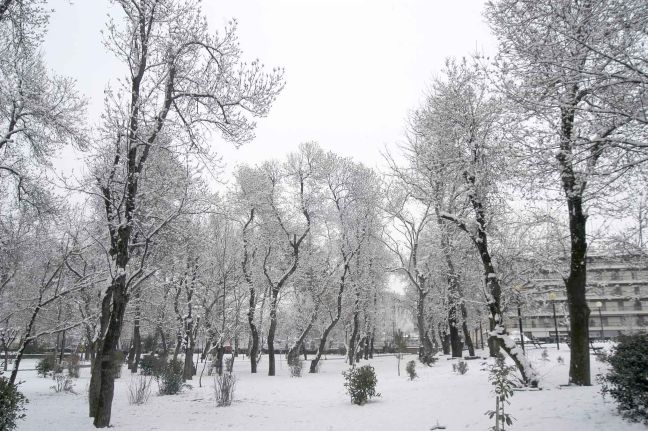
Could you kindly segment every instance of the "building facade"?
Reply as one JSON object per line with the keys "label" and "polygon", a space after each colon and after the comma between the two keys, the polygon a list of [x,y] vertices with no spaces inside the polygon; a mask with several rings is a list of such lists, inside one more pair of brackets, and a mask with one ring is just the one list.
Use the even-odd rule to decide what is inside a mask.
{"label": "building facade", "polygon": [[[590,255],[587,264],[587,300],[590,310],[590,335],[591,339],[610,338],[648,330],[648,259],[644,256],[634,256]],[[547,272],[546,277],[534,280],[526,295],[530,300],[521,306],[522,322],[525,335],[543,339],[555,339],[556,327],[561,338],[569,337],[569,323],[565,284],[560,274]],[[509,316],[509,328],[518,328],[518,314]]]}

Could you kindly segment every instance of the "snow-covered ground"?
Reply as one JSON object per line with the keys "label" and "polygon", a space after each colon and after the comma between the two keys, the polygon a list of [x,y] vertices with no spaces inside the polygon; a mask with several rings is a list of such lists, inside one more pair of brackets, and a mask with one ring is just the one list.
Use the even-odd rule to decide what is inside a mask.
{"label": "snow-covered ground", "polygon": [[[452,372],[452,361],[442,357],[431,369],[417,363],[418,379],[409,382],[404,369],[406,361],[415,357],[406,357],[401,363],[401,376],[397,376],[397,359],[392,356],[382,356],[369,361],[377,369],[378,391],[383,395],[362,406],[352,405],[344,390],[342,372],[346,368],[343,359],[330,357],[323,363],[319,374],[306,374],[301,378],[291,378],[285,361],[278,362],[278,376],[266,376],[267,359],[263,358],[258,375],[250,374],[248,361],[237,360],[234,368],[238,379],[234,404],[229,407],[215,407],[212,377],[203,376],[203,388],[198,387],[197,376],[191,383],[194,387],[177,396],[157,396],[156,387],[147,404],[140,406],[128,405],[127,395],[130,375],[125,368],[117,381],[112,420],[115,430],[260,430],[267,431],[384,430],[403,431],[428,430],[438,422],[449,430],[486,430],[492,423],[484,413],[495,406],[484,360],[470,360],[467,375],[457,375]],[[590,387],[560,387],[567,382],[569,351],[548,347],[549,361],[542,360],[540,349],[531,349],[528,353],[543,379],[541,391],[516,392],[509,410],[516,419],[512,430],[540,431],[645,430],[644,426],[626,422],[616,414],[613,402],[602,398],[597,385]],[[37,377],[35,371],[20,372],[21,390],[30,399],[26,419],[20,422],[19,430],[61,430],[70,431],[94,429],[87,415],[88,368],[84,368],[75,386],[77,394],[54,393],[50,388],[52,380]],[[594,375],[601,371],[602,364],[592,358]],[[557,362],[558,355],[565,359],[564,366]],[[25,368],[33,368],[32,361],[25,363]]]}

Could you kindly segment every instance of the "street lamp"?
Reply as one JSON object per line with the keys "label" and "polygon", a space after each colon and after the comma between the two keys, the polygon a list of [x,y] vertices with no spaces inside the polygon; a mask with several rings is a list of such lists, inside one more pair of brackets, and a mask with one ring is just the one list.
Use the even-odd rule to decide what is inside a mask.
{"label": "street lamp", "polygon": [[516,286],[514,289],[517,295],[517,311],[519,327],[521,345],[524,355],[525,353],[525,349],[524,338],[523,327],[521,310],[520,303],[520,287]]}
{"label": "street lamp", "polygon": [[601,330],[601,340],[604,340],[604,333],[602,316],[601,309],[602,311],[603,304],[601,301],[597,301],[594,305],[598,310],[600,322]]}
{"label": "street lamp", "polygon": [[556,296],[554,292],[550,292],[548,296],[552,303],[553,315],[554,325],[555,329],[556,339],[557,351],[560,347],[559,340],[558,327],[557,323],[555,306]]}

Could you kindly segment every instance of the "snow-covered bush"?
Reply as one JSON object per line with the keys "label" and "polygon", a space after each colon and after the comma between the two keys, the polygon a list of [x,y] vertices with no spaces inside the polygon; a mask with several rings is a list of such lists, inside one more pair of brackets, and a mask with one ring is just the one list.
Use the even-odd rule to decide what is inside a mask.
{"label": "snow-covered bush", "polygon": [[495,418],[495,425],[488,429],[495,431],[505,430],[505,425],[511,425],[514,419],[510,414],[505,412],[505,406],[510,404],[509,398],[513,396],[513,389],[514,385],[510,374],[515,371],[515,367],[506,365],[504,355],[498,354],[495,364],[489,366],[489,380],[494,387],[493,392],[495,396],[495,410],[490,410],[485,413],[490,419]]}
{"label": "snow-covered bush", "polygon": [[73,354],[68,357],[66,362],[67,366],[68,375],[73,378],[78,378],[80,374],[80,363],[81,357],[77,354]]}
{"label": "snow-covered bush", "polygon": [[302,375],[303,365],[303,361],[298,358],[294,358],[296,359],[292,359],[290,365],[289,363],[291,377],[301,377]]}
{"label": "snow-covered bush", "polygon": [[49,373],[53,371],[56,367],[56,358],[52,355],[47,355],[38,361],[36,366],[37,374],[42,377],[47,377]]}
{"label": "snow-covered bush", "polygon": [[17,426],[17,421],[25,417],[24,411],[25,409],[24,404],[29,401],[20,393],[15,385],[10,383],[9,380],[1,376],[2,372],[0,370],[0,430],[5,430],[9,431],[15,429]]}
{"label": "snow-covered bush", "polygon": [[231,405],[234,397],[234,394],[236,379],[235,375],[231,372],[226,371],[220,375],[216,375],[214,386],[215,392],[216,404],[218,407],[227,406]]}
{"label": "snow-covered bush", "polygon": [[406,371],[408,374],[410,380],[414,380],[417,376],[416,369],[416,363],[413,359],[406,364]]}
{"label": "snow-covered bush", "polygon": [[141,375],[137,376],[132,376],[129,385],[129,389],[128,398],[129,404],[140,405],[145,404],[148,400],[151,390],[152,377],[145,375]]}
{"label": "snow-covered bush", "polygon": [[550,361],[548,351],[545,349],[544,348],[541,355],[541,359],[544,361]]}
{"label": "snow-covered bush", "polygon": [[66,393],[75,393],[73,389],[74,385],[70,376],[65,374],[61,372],[55,372],[51,375],[54,381],[54,385],[49,387],[57,393],[65,392]]}
{"label": "snow-covered bush", "polygon": [[559,365],[564,365],[565,362],[563,357],[562,356],[558,356],[556,360]]}
{"label": "snow-covered bush", "polygon": [[377,379],[374,368],[370,365],[366,365],[357,368],[353,368],[343,373],[345,380],[344,386],[345,386],[353,404],[359,405],[363,405],[371,398],[375,396],[379,398],[380,394],[376,392]]}
{"label": "snow-covered bush", "polygon": [[610,366],[609,372],[600,378],[602,385],[602,393],[605,395],[609,394],[617,403],[617,409],[624,417],[632,421],[648,423],[648,333],[629,336],[619,337],[619,343],[605,359]]}
{"label": "snow-covered bush", "polygon": [[462,375],[466,374],[468,370],[468,366],[466,362],[461,360],[457,363],[452,365],[453,369],[454,372],[458,374]]}
{"label": "snow-covered bush", "polygon": [[176,359],[177,360],[172,360],[165,364],[157,378],[158,382],[160,395],[174,395],[180,393],[183,388],[183,363]]}

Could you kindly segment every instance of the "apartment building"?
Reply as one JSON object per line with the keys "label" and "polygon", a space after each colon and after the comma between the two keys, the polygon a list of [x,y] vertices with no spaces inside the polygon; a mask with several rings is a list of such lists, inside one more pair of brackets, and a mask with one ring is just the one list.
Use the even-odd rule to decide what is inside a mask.
{"label": "apartment building", "polygon": [[[590,338],[608,338],[648,330],[648,260],[646,256],[628,255],[595,254],[588,256],[587,271],[587,300],[591,311],[590,320]],[[569,323],[564,282],[559,274],[547,273],[546,278],[533,280],[532,287],[526,292],[534,292],[527,296],[531,299],[521,307],[523,330],[526,335],[544,339],[555,338],[555,326],[561,338],[567,337],[569,333]],[[518,329],[517,316],[510,315],[509,326]]]}

